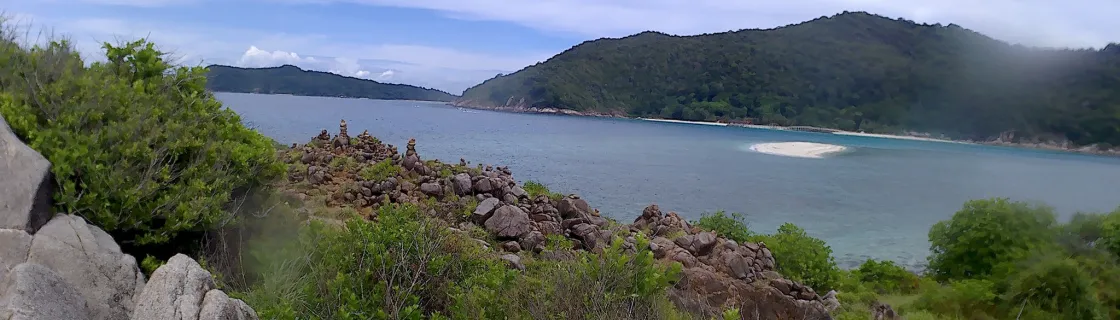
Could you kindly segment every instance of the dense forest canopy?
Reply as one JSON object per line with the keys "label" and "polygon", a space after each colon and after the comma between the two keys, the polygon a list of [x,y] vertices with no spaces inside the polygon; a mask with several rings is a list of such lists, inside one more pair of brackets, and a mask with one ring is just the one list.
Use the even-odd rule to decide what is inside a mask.
{"label": "dense forest canopy", "polygon": [[467,90],[458,102],[478,106],[517,104],[528,107],[553,107],[584,111],[614,111],[636,116],[692,120],[745,120],[766,124],[818,126],[872,132],[898,132],[906,130],[939,133],[958,138],[977,139],[1007,138],[1070,142],[1081,144],[1120,145],[1120,45],[1113,44],[1101,49],[1040,49],[1008,44],[955,25],[923,24],[864,13],[844,13],[784,27],[690,36],[675,36],[648,31],[620,39],[602,39],[585,42],[542,62],[514,73],[495,77]]}
{"label": "dense forest canopy", "polygon": [[438,90],[400,84],[390,84],[364,79],[343,76],[325,72],[306,70],[290,65],[267,68],[243,68],[219,65],[210,65],[207,85],[210,90],[224,92],[283,94],[314,96],[323,96],[399,100],[450,101],[456,96]]}

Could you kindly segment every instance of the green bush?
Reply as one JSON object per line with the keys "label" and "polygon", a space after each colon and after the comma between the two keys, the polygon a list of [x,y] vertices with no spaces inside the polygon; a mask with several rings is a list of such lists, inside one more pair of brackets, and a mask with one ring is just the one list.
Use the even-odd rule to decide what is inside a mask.
{"label": "green bush", "polygon": [[789,279],[797,281],[809,286],[820,292],[825,292],[837,288],[841,277],[841,272],[836,263],[830,247],[822,240],[810,236],[801,228],[791,223],[785,223],[779,227],[778,232],[772,235],[754,236],[751,241],[764,242],[773,255],[777,266],[777,271]]}
{"label": "green bush", "polygon": [[853,273],[863,283],[869,286],[880,293],[900,293],[907,294],[915,292],[919,288],[920,280],[918,276],[891,261],[878,261],[870,259],[859,266]]}
{"label": "green bush", "polygon": [[1032,250],[1053,246],[1055,239],[1055,218],[1051,208],[1043,206],[1034,206],[1019,202],[1011,202],[1006,199],[971,200],[948,221],[939,222],[932,227],[929,233],[931,248],[928,269],[937,280],[969,279],[979,279],[995,274],[1005,274],[1011,272],[1009,264],[1019,261],[1029,255]]}
{"label": "green bush", "polygon": [[995,314],[998,295],[995,291],[995,284],[987,280],[965,279],[967,280],[952,281],[948,285],[924,289],[922,293],[914,303],[915,308],[926,310],[939,315],[960,319],[993,319],[991,315]]}
{"label": "green bush", "polygon": [[729,215],[722,211],[718,211],[712,214],[703,214],[699,220],[691,222],[691,224],[705,230],[712,231],[719,235],[735,241],[741,243],[749,241],[752,234],[744,220],[744,215],[740,213],[732,213]]}
{"label": "green bush", "polygon": [[1092,276],[1085,270],[1080,267],[1079,262],[1073,259],[1053,256],[1043,256],[1030,262],[1028,267],[1012,277],[1007,299],[1010,304],[1021,304],[1035,308],[1048,313],[1063,315],[1062,319],[1107,319],[1107,311],[1097,298]]}
{"label": "green bush", "polygon": [[550,191],[545,185],[535,181],[527,181],[523,183],[523,189],[529,194],[531,198],[536,198],[537,196],[544,195],[555,201],[556,200],[560,200],[564,195]]}
{"label": "green bush", "polygon": [[393,163],[391,159],[385,159],[371,166],[366,166],[360,170],[359,175],[362,179],[369,181],[383,181],[395,176],[401,172],[401,168]]}
{"label": "green bush", "polygon": [[123,244],[152,244],[167,243],[181,232],[209,230],[233,221],[237,200],[283,175],[284,167],[276,158],[275,149],[271,140],[245,127],[233,111],[226,109],[205,88],[205,67],[172,67],[151,43],[140,40],[119,47],[105,44],[107,62],[95,62],[87,67],[70,45],[64,41],[27,49],[10,42],[3,43],[0,53],[0,111],[16,133],[53,163],[52,171],[59,187],[54,197],[59,211],[79,214],[112,234]]}
{"label": "green bush", "polygon": [[352,218],[343,229],[315,222],[302,231],[299,240],[286,248],[263,247],[266,262],[258,284],[245,297],[264,319],[420,319],[439,314],[448,315],[457,302],[453,297],[463,297],[463,291],[477,295],[488,290],[496,294],[490,286],[501,286],[514,276],[505,266],[485,253],[472,241],[465,241],[437,222],[424,217],[416,206],[408,205],[382,206],[378,213],[378,223]]}

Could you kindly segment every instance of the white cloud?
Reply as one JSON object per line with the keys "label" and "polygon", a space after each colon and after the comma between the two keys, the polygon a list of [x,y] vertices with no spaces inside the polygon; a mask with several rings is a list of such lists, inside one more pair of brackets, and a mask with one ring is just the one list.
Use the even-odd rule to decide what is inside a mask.
{"label": "white cloud", "polygon": [[336,0],[368,4],[436,10],[455,18],[511,22],[546,31],[575,33],[589,37],[622,36],[648,30],[653,30],[677,34],[698,34],[750,28],[771,28],[847,11],[867,11],[892,17],[900,17],[927,23],[955,23],[1010,42],[1044,46],[1102,46],[1110,41],[1120,40],[1120,20],[1114,17],[1120,10],[1120,2],[1112,0],[1084,0],[1062,1],[1040,0],[797,0],[753,1],[729,0],[536,0]]}
{"label": "white cloud", "polygon": [[237,63],[238,66],[255,68],[264,67],[269,67],[278,66],[286,64],[297,65],[304,62],[311,63],[315,62],[315,58],[302,58],[297,54],[293,52],[275,51],[265,51],[260,49],[255,46],[250,46],[248,50],[241,56]]}

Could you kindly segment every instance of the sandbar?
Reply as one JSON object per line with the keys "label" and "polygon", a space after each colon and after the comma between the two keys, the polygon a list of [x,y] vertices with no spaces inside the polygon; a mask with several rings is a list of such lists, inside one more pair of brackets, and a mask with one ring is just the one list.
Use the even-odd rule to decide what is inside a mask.
{"label": "sandbar", "polygon": [[858,132],[853,132],[841,131],[839,132],[834,132],[833,134],[841,135],[856,136],[869,137],[882,138],[906,140],[926,141],[933,142],[958,143],[959,144],[971,144],[967,142],[949,140],[933,138],[910,136],[900,135],[882,134],[878,134]]}
{"label": "sandbar", "polygon": [[806,142],[776,142],[772,143],[760,143],[752,145],[750,149],[757,152],[768,154],[793,157],[808,158],[823,158],[827,155],[845,151],[848,147],[836,145]]}

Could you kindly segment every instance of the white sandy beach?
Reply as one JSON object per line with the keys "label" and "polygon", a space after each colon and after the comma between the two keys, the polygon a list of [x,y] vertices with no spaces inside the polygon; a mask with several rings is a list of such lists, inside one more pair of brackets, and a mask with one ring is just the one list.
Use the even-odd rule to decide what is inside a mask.
{"label": "white sandy beach", "polygon": [[806,142],[775,142],[773,143],[761,143],[750,146],[750,149],[757,152],[768,154],[804,158],[822,158],[827,155],[847,150],[847,147],[836,145]]}
{"label": "white sandy beach", "polygon": [[687,121],[683,120],[663,119],[643,118],[639,118],[640,120],[660,122],[676,123],[691,124],[703,125],[720,126],[728,126],[728,123],[722,123],[703,121]]}

